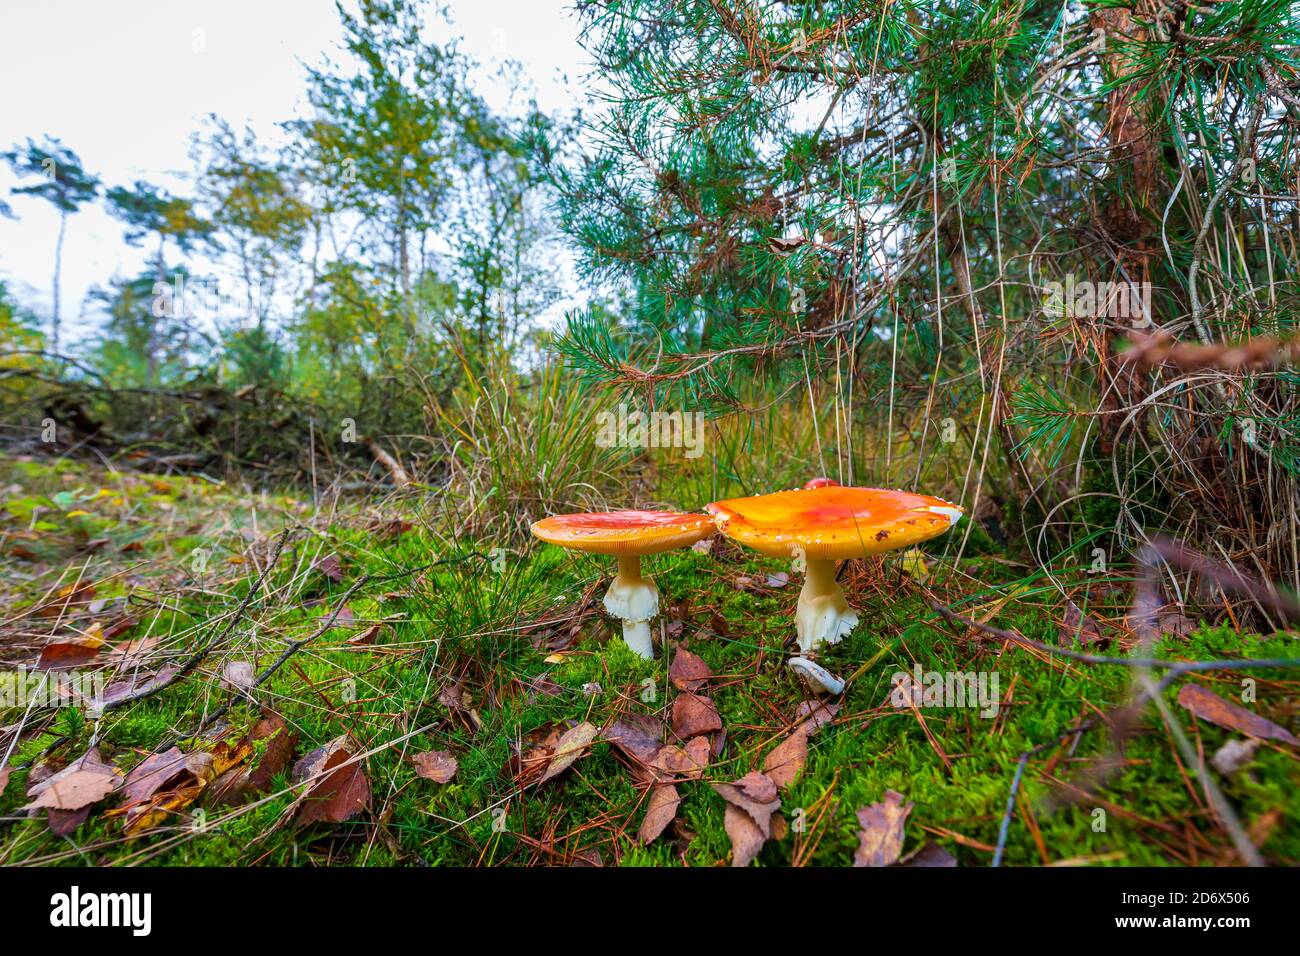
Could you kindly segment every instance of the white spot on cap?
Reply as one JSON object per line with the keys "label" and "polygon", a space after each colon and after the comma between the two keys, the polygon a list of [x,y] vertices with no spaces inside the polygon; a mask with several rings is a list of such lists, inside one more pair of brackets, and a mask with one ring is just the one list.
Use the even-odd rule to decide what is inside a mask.
{"label": "white spot on cap", "polygon": [[929,505],[926,510],[948,517],[949,525],[955,525],[962,516],[964,512],[960,508],[953,506],[947,506]]}

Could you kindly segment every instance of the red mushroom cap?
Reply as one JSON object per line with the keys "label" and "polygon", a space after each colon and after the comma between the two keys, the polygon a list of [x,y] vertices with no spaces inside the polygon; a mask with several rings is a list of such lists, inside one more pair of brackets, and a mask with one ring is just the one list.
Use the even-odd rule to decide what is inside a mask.
{"label": "red mushroom cap", "polygon": [[918,543],[945,532],[963,513],[961,508],[939,498],[900,491],[831,485],[716,502],[707,506],[724,534],[758,551],[775,556],[789,556],[799,549],[810,559],[843,559],[872,555]]}

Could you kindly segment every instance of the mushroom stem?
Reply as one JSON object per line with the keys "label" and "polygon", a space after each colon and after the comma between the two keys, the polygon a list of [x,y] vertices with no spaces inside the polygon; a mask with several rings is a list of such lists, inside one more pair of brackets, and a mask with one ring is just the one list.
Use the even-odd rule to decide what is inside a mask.
{"label": "mushroom stem", "polygon": [[653,659],[653,646],[648,622],[658,613],[659,592],[653,580],[642,576],[639,555],[619,556],[619,570],[604,598],[605,607],[611,615],[623,621],[623,639],[633,652],[647,659]]}
{"label": "mushroom stem", "polygon": [[796,627],[800,649],[806,654],[815,651],[822,643],[839,643],[858,622],[858,617],[850,607],[836,579],[836,560],[806,558],[806,577],[798,602],[796,614]]}

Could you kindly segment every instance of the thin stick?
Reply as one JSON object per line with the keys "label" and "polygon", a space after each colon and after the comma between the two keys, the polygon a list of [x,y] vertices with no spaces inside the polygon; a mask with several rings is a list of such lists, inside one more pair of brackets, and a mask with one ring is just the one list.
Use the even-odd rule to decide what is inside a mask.
{"label": "thin stick", "polygon": [[221,633],[193,654],[179,669],[164,680],[147,685],[122,697],[104,702],[100,708],[102,714],[126,704],[147,698],[169,687],[190,673],[220,644],[224,642],[244,615],[263,583],[277,563],[292,528],[285,528],[278,537],[275,549],[269,561]]}

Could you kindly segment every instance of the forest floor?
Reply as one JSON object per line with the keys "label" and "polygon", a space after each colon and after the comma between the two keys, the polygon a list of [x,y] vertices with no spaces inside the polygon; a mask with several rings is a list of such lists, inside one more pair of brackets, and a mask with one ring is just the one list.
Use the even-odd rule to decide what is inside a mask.
{"label": "forest floor", "polygon": [[[1005,823],[1005,865],[1228,865],[1242,862],[1197,773],[1176,747],[1168,720],[1182,729],[1228,799],[1241,825],[1269,863],[1300,864],[1300,761],[1286,730],[1300,721],[1300,682],[1292,671],[1256,672],[1250,712],[1285,735],[1247,743],[1237,710],[1180,707],[1179,689],[1194,684],[1238,702],[1243,674],[1213,671],[1178,680],[1165,692],[1166,714],[1147,706],[1114,757],[1113,717],[1133,692],[1133,668],[1080,663],[944,621],[934,604],[1048,644],[1122,656],[1135,646],[1126,619],[1133,589],[1120,575],[1075,574],[1060,582],[1083,616],[1069,617],[1061,591],[1043,575],[1003,555],[852,562],[840,577],[863,623],[819,659],[849,683],[843,696],[819,705],[787,668],[800,575],[725,541],[648,560],[662,594],[658,659],[639,660],[620,642],[600,605],[609,563],[537,544],[461,541],[413,500],[319,508],[290,496],[246,493],[199,477],[154,477],[65,462],[1,462],[0,666],[34,668],[48,681],[90,672],[102,677],[105,709],[0,698],[0,864],[326,865],[485,864],[721,865],[752,854],[760,865],[989,864]],[[1163,658],[1300,657],[1295,635],[1252,636],[1170,612],[1156,653]],[[894,693],[897,673],[983,673],[997,706],[909,706]],[[1022,752],[1042,746],[1027,762],[1013,812],[1007,802]]]}

